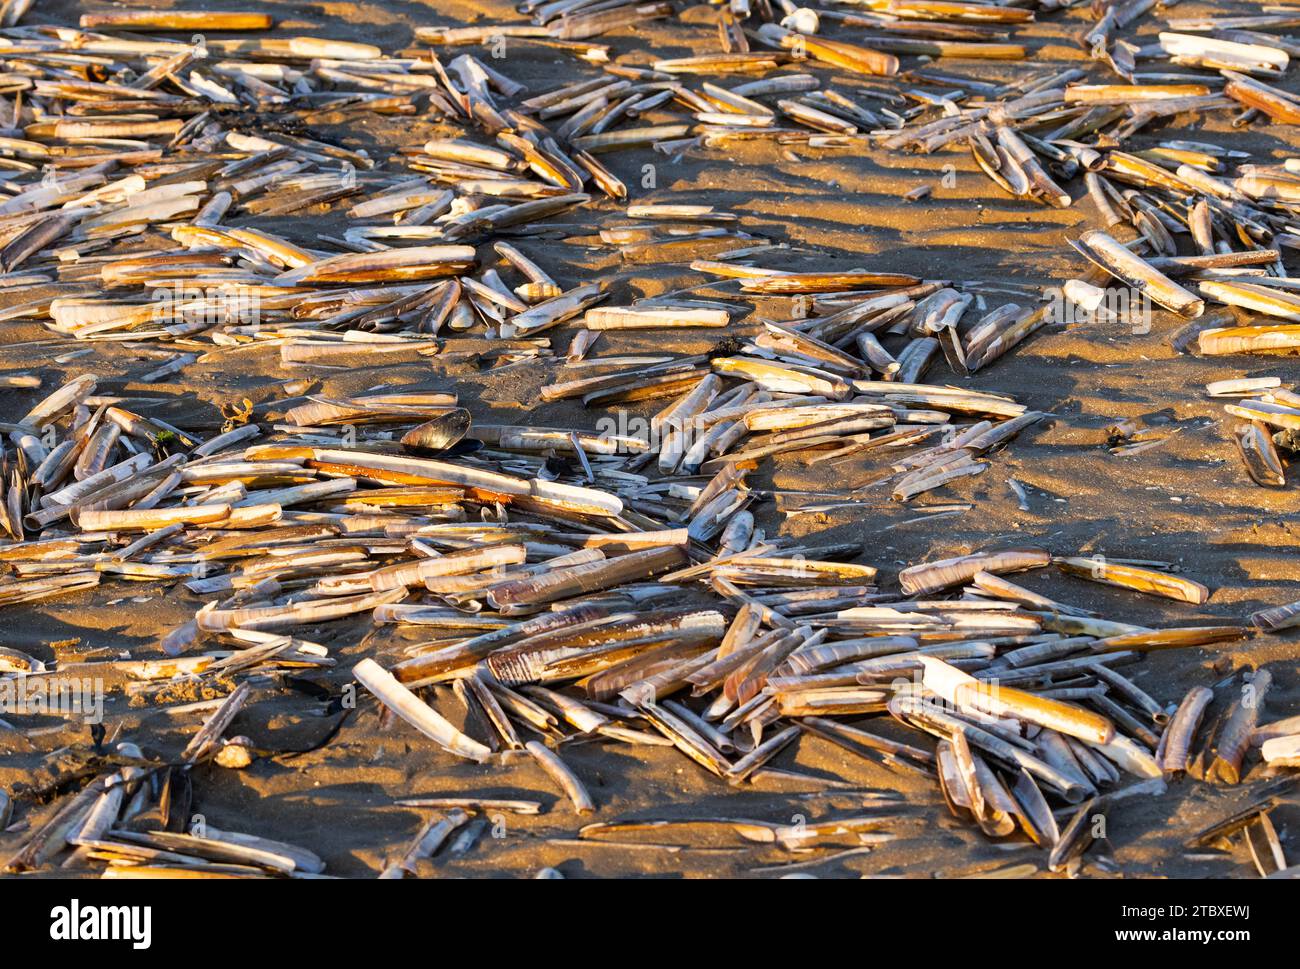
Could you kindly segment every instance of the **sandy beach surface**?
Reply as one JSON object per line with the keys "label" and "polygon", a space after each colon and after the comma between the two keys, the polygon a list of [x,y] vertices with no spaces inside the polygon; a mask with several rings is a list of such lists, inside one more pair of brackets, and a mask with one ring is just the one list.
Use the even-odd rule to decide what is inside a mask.
{"label": "sandy beach surface", "polygon": [[[707,831],[660,840],[648,831],[644,848],[575,843],[577,829],[590,821],[741,818],[787,823],[873,811],[891,814],[892,841],[799,870],[825,876],[959,876],[1027,864],[1049,878],[1045,853],[1020,838],[997,843],[950,815],[932,778],[879,766],[808,734],[777,757],[772,766],[850,782],[859,790],[836,791],[771,780],[730,787],[670,748],[588,741],[565,744],[564,759],[588,785],[599,810],[582,818],[525,753],[478,765],[457,761],[401,723],[383,725],[373,701],[342,711],[334,699],[362,657],[391,666],[421,631],[374,625],[365,616],[302,630],[338,660],[333,670],[265,689],[230,728],[268,752],[246,769],[195,768],[192,811],[213,826],[300,844],[323,858],[331,875],[372,877],[415,836],[429,812],[394,805],[395,799],[439,795],[538,799],[546,806],[540,816],[500,816],[472,851],[420,863],[423,875],[527,877],[550,865],[567,876],[745,877],[808,858]],[[1262,489],[1249,480],[1233,445],[1230,419],[1203,386],[1230,377],[1276,376],[1295,386],[1294,357],[1179,355],[1167,340],[1183,321],[1158,310],[1149,333],[1134,334],[1125,323],[1088,321],[1052,325],[971,378],[952,377],[938,361],[928,380],[1005,393],[1053,416],[992,457],[991,469],[927,496],[930,501],[970,502],[970,511],[929,522],[882,489],[858,507],[786,517],[765,501],[752,507],[768,534],[862,544],[859,561],[877,566],[886,589],[906,565],[983,549],[1033,545],[1058,553],[1164,561],[1213,590],[1205,605],[1193,606],[1112,589],[1043,569],[1014,577],[1029,588],[1116,620],[1149,626],[1244,623],[1252,611],[1300,599],[1296,487]],[[804,271],[864,268],[952,280],[989,303],[1036,304],[1043,289],[1083,274],[1087,267],[1068,242],[1101,222],[1076,180],[1073,206],[1057,209],[1004,195],[981,173],[966,150],[921,155],[875,148],[823,149],[755,143],[738,150],[692,149],[677,157],[637,149],[602,156],[637,202],[708,204],[738,214],[744,231],[785,246],[761,264]],[[454,391],[478,422],[593,429],[606,412],[540,400],[540,388],[561,378],[558,362],[485,371],[425,359],[343,369],[282,367],[276,347],[219,354],[157,384],[138,383],[158,357],[110,342],[63,366],[51,360],[74,347],[33,320],[0,323],[0,371],[39,374],[48,390],[82,371],[99,374],[101,391],[166,398],[147,413],[209,434],[220,426],[219,404],[244,398],[272,409],[287,379],[306,378],[331,398],[381,387]],[[49,661],[160,657],[159,636],[191,618],[204,601],[177,584],[114,582],[33,604],[6,607],[0,643]],[[1245,782],[1233,789],[1179,776],[1161,796],[1129,799],[1109,813],[1108,842],[1091,853],[1083,877],[1257,877],[1242,843],[1214,858],[1190,857],[1184,843],[1193,833],[1249,803],[1271,778],[1255,756]],[[232,1],[222,7],[272,12],[281,31],[370,42],[390,51],[410,46],[417,26],[525,22],[503,0],[464,0],[301,3]],[[1268,663],[1274,678],[1265,721],[1300,711],[1300,649],[1293,631],[1227,645],[1156,652],[1125,671],[1161,704],[1176,703],[1194,685],[1226,684],[1236,672]],[[517,245],[565,287],[605,279],[618,303],[703,283],[686,264],[639,263],[595,237],[596,228],[627,222],[622,205],[601,199],[556,221],[587,221],[593,230],[554,239],[522,238]],[[0,836],[0,855],[8,855],[63,802],[69,778],[93,738],[81,723],[28,717],[19,731],[0,731],[0,790],[48,789],[45,797],[17,801],[13,826]],[[638,64],[716,49],[715,9],[701,3],[676,16],[595,38],[617,63]],[[1233,131],[1228,111],[1144,129],[1130,141],[1139,148],[1182,137],[1249,150],[1258,164],[1279,163],[1297,150],[1296,128],[1263,122]],[[171,754],[183,748],[202,715],[174,716],[110,683],[104,722],[110,732]],[[884,458],[871,456],[810,467],[790,458],[762,461],[750,485],[810,491],[856,488],[881,476]],[[382,160],[441,131],[429,118],[360,115],[357,122],[318,125],[313,133]],[[1091,23],[1083,7],[1041,16],[1014,34],[1030,46],[1035,70],[1090,65],[1076,39]],[[492,65],[537,93],[600,71],[559,50],[519,43]],[[718,337],[636,332],[603,335],[598,356],[673,348],[701,353]],[[306,246],[343,231],[347,217],[339,210],[269,220],[275,231]],[[1126,418],[1166,436],[1160,445],[1128,456],[1109,453],[1107,428]],[[1032,68],[1016,63],[951,61],[937,66],[965,76],[1004,81]],[[1300,802],[1291,796],[1272,815],[1293,864],[1300,858]],[[101,5],[53,1],[28,21],[66,25]],[[1254,3],[1179,3],[1177,16],[1254,12]],[[1142,17],[1126,34],[1149,44],[1171,11]],[[35,398],[30,390],[0,390],[3,413],[22,414]],[[897,806],[862,808],[870,791],[898,792]],[[866,721],[885,735],[918,738],[884,717]],[[432,702],[455,721],[460,705],[441,687]],[[812,67],[851,96],[854,76]],[[789,303],[771,300],[753,313],[778,320]],[[1024,484],[1029,509],[1022,511],[1007,479]],[[665,403],[651,400],[628,413],[648,418]],[[548,334],[561,351],[574,330],[563,327]],[[902,200],[918,185],[932,190],[921,202]],[[1227,704],[1227,688],[1219,690],[1211,717]]]}

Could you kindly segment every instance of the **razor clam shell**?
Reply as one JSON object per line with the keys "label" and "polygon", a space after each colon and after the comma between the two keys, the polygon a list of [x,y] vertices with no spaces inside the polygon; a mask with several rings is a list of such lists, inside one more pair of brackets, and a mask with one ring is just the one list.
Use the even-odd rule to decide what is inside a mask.
{"label": "razor clam shell", "polygon": [[489,759],[491,752],[488,748],[461,733],[429,706],[421,701],[386,670],[370,659],[364,659],[352,669],[357,679],[387,707],[422,733],[450,752],[480,763]]}

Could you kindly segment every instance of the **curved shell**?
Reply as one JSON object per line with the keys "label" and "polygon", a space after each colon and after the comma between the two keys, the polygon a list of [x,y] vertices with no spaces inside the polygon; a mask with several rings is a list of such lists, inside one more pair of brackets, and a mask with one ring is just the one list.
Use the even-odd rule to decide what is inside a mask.
{"label": "curved shell", "polygon": [[415,454],[435,453],[448,449],[459,442],[469,431],[471,424],[471,417],[468,409],[456,407],[418,426],[404,434],[400,442],[405,449]]}

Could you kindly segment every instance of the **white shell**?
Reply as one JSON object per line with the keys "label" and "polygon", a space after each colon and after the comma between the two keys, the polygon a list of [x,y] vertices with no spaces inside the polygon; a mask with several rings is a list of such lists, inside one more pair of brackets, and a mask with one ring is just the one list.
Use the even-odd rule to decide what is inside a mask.
{"label": "white shell", "polygon": [[820,18],[816,11],[801,7],[781,20],[781,27],[803,34],[817,34],[820,26]]}

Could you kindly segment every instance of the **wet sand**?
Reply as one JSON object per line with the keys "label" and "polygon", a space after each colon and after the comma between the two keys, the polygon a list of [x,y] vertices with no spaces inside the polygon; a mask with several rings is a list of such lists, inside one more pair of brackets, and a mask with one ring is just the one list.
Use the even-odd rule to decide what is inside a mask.
{"label": "wet sand", "polygon": [[[1214,591],[1205,606],[1174,604],[1037,570],[1016,578],[1028,587],[1111,618],[1150,626],[1242,622],[1253,610],[1299,599],[1297,484],[1273,491],[1253,485],[1236,455],[1223,407],[1203,393],[1208,380],[1274,375],[1291,387],[1300,373],[1292,358],[1178,356],[1166,340],[1181,321],[1157,311],[1151,333],[1136,336],[1118,322],[1051,326],[969,380],[950,377],[939,361],[928,380],[1014,394],[1024,405],[1055,414],[994,456],[991,469],[928,497],[974,504],[960,516],[881,529],[918,517],[913,507],[889,504],[885,489],[869,507],[785,519],[766,502],[753,507],[769,534],[863,543],[861,561],[880,567],[887,588],[902,565],[984,549],[1031,543],[1055,552],[1170,561]],[[396,798],[435,794],[534,798],[547,805],[540,817],[509,817],[465,856],[422,863],[422,874],[526,877],[549,865],[569,876],[732,877],[797,859],[776,849],[705,839],[674,849],[560,845],[589,820],[747,818],[784,822],[856,813],[860,795],[802,795],[799,785],[751,784],[733,790],[671,749],[594,742],[565,745],[565,760],[588,784],[599,812],[581,819],[527,755],[482,767],[455,761],[403,725],[383,730],[372,702],[342,718],[305,683],[263,695],[229,729],[270,750],[321,749],[261,759],[242,772],[207,765],[194,771],[194,811],[216,827],[295,842],[321,855],[330,874],[371,877],[416,834],[427,813],[391,805]],[[1039,292],[1087,269],[1067,241],[1101,224],[1086,197],[1061,210],[1002,195],[965,152],[909,153],[751,146],[735,154],[697,148],[676,159],[636,150],[602,156],[638,202],[702,203],[738,213],[744,230],[790,247],[759,264],[792,269],[876,269],[958,281],[990,302],[1034,303]],[[170,398],[149,413],[191,430],[216,429],[219,401],[275,401],[285,378],[310,377],[331,397],[383,386],[455,391],[479,422],[591,428],[608,412],[540,402],[540,387],[558,378],[554,364],[485,372],[425,360],[346,370],[281,367],[276,348],[231,353],[156,385],[135,382],[158,362],[112,344],[61,367],[49,359],[72,348],[32,321],[0,323],[0,370],[40,373],[47,388],[89,369],[99,373],[103,390]],[[804,736],[773,765],[903,794],[893,843],[805,870],[825,876],[952,876],[1029,863],[1047,877],[1045,853],[1017,839],[999,846],[949,814],[932,779],[875,766],[815,737]],[[107,583],[92,591],[7,609],[2,642],[46,660],[161,656],[158,637],[191,617],[202,601],[179,585]],[[1237,790],[1180,777],[1161,797],[1126,800],[1110,816],[1109,844],[1089,855],[1087,877],[1256,877],[1244,846],[1214,861],[1185,859],[1189,834],[1238,809],[1267,778],[1258,764]],[[415,26],[522,20],[501,0],[303,4],[235,1],[222,8],[272,11],[282,30],[375,43],[389,51],[410,45]],[[1240,669],[1268,663],[1275,679],[1265,721],[1300,710],[1300,644],[1286,632],[1225,647],[1157,652],[1127,672],[1161,703],[1176,702],[1194,685],[1215,685]],[[582,239],[517,243],[565,287],[614,276],[612,303],[699,284],[686,265],[638,265],[584,235]],[[636,64],[715,49],[712,8],[700,5],[681,17],[599,37],[618,62]],[[338,691],[363,656],[390,666],[419,635],[355,620],[306,629],[302,635],[328,646],[339,665],[319,681]],[[1291,156],[1300,140],[1295,128],[1259,123],[1240,133],[1220,114],[1146,129],[1132,140],[1139,147],[1180,136],[1251,150],[1261,164]],[[91,742],[78,723],[23,739],[0,731],[0,789],[46,784],[66,747]],[[181,750],[202,717],[170,717],[112,692],[105,712],[109,730],[168,754]],[[751,483],[790,489],[841,489],[881,477],[882,458],[866,458],[807,468],[793,459],[764,460]],[[355,125],[318,127],[318,134],[382,160],[401,144],[421,143],[441,130],[425,118],[368,118]],[[598,71],[554,50],[513,43],[497,68],[537,93]],[[1087,64],[1074,38],[1091,22],[1077,10],[1049,15],[1015,34],[1033,46],[1036,69]],[[1123,417],[1171,432],[1163,445],[1128,457],[1109,454],[1106,428]],[[275,221],[274,230],[310,246],[318,233],[341,235],[344,217],[339,213]],[[603,335],[597,356],[663,347],[662,333]],[[1014,64],[944,61],[940,70],[1005,81],[1027,68]],[[1300,803],[1293,799],[1273,814],[1293,864],[1299,857]],[[620,206],[602,199],[570,216],[604,226],[626,221]],[[27,20],[70,24],[93,5],[58,1]],[[1183,4],[1172,15],[1245,13],[1255,4]],[[2,391],[0,408],[21,414],[30,404],[30,392]],[[1155,13],[1128,32],[1149,43],[1165,16]],[[856,82],[842,72],[812,69],[851,96]],[[38,824],[56,805],[21,809],[14,820]],[[679,351],[704,350],[716,337],[675,339]],[[930,198],[910,204],[900,196],[920,184],[933,187]],[[1029,511],[1020,510],[1007,478],[1027,486]],[[0,837],[3,855],[25,837],[21,828]],[[458,705],[447,691],[435,704],[453,720]],[[909,734],[878,718],[871,726],[901,738]],[[572,329],[551,331],[553,347],[566,347]],[[654,164],[655,186],[642,188],[645,164]],[[631,413],[648,418],[663,402],[651,402]],[[1220,689],[1211,716],[1224,706],[1229,690]],[[779,318],[780,304],[757,310]]]}

